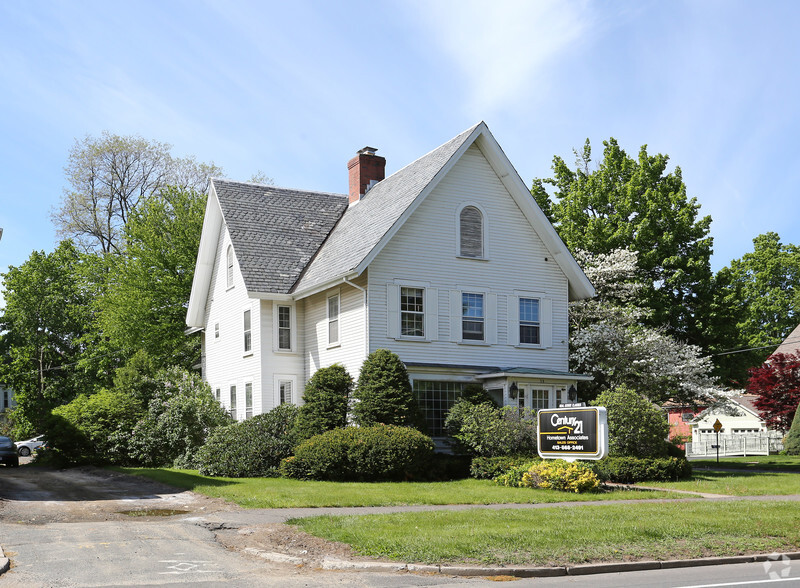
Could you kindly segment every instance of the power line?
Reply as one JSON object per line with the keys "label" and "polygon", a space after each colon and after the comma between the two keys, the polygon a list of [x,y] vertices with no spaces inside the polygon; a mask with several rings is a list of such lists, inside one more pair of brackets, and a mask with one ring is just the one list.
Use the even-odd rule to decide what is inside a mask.
{"label": "power line", "polygon": [[742,353],[744,352],[757,350],[768,349],[772,348],[776,345],[780,346],[781,344],[790,343],[800,343],[800,336],[792,339],[786,338],[788,339],[779,340],[775,343],[768,345],[732,350],[728,350],[710,355],[714,356],[718,356]]}

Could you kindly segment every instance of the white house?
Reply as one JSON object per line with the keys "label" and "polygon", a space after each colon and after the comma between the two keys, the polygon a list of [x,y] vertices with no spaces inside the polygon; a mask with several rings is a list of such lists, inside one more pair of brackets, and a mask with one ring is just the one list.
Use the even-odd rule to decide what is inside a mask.
{"label": "white house", "polygon": [[222,404],[239,420],[266,411],[283,402],[300,403],[304,384],[318,368],[341,363],[356,379],[366,355],[379,348],[389,348],[405,362],[432,434],[441,434],[443,418],[466,384],[480,382],[500,402],[530,407],[552,407],[566,401],[570,387],[591,378],[568,371],[568,302],[594,296],[593,288],[484,123],[478,124],[384,179],[385,159],[367,147],[349,162],[350,195],[311,192],[212,179],[186,324],[202,332],[203,375]]}
{"label": "white house", "polygon": [[[768,454],[782,449],[782,434],[768,428],[754,404],[756,396],[751,394],[736,394],[728,397],[726,404],[713,406],[699,414],[691,423],[692,442],[687,448],[687,455],[712,455],[716,453],[715,445],[719,442],[721,455],[743,455]],[[721,425],[718,437],[714,428],[714,424],[718,419]]]}

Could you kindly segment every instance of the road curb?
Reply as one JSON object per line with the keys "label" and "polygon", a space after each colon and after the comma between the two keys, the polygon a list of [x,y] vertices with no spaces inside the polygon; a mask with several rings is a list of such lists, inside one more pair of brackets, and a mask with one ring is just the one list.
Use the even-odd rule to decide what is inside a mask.
{"label": "road curb", "polygon": [[345,570],[350,571],[432,573],[453,576],[507,576],[523,578],[589,575],[607,573],[616,573],[649,570],[683,568],[687,567],[749,563],[782,559],[800,560],[800,552],[762,554],[678,560],[618,562],[580,565],[574,566],[536,567],[481,567],[412,564],[399,562],[357,561],[326,557],[320,562],[278,553],[249,548],[246,552],[276,563],[291,563],[295,565],[316,565],[326,570]]}

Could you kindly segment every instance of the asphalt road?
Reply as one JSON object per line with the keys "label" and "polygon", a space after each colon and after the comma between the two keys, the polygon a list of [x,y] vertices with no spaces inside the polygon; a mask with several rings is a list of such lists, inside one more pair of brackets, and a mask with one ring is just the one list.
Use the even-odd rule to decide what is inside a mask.
{"label": "asphalt road", "polygon": [[[475,586],[497,586],[496,580],[426,574],[356,571],[328,571],[267,561],[230,547],[231,542],[220,540],[226,534],[236,534],[243,517],[255,519],[255,514],[216,500],[162,486],[147,480],[89,470],[55,471],[23,466],[17,469],[0,467],[0,543],[11,562],[11,569],[0,577],[0,587],[157,586],[179,584],[198,586],[230,585],[251,588],[258,586],[354,586],[373,587],[466,585]],[[800,586],[800,560],[788,562],[774,562],[648,571],[555,578],[505,579],[515,586],[590,586],[594,588],[641,586],[685,587],[770,586]],[[160,510],[183,511],[169,517],[153,516],[130,517],[122,511]],[[239,535],[240,547],[247,544],[247,535]],[[227,519],[228,529],[219,528]]]}

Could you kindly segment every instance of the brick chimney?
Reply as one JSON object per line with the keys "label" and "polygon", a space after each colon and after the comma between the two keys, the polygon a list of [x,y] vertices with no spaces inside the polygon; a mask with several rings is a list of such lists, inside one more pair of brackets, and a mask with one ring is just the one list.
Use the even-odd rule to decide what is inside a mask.
{"label": "brick chimney", "polygon": [[385,178],[385,169],[386,159],[375,154],[377,148],[365,147],[358,151],[356,157],[350,160],[347,165],[349,174],[349,202],[352,204],[360,200],[370,187]]}

